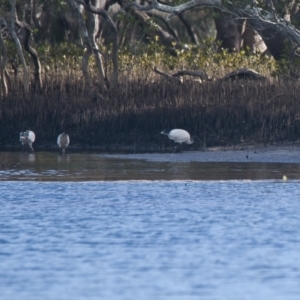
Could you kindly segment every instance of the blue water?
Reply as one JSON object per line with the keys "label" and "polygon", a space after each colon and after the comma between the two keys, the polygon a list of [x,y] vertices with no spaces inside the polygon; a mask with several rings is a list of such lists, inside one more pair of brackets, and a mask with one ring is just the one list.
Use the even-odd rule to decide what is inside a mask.
{"label": "blue water", "polygon": [[279,300],[300,299],[300,185],[299,181],[159,181],[93,182],[0,182],[0,300],[53,299],[111,299],[139,299],[217,299],[242,300],[265,299]]}

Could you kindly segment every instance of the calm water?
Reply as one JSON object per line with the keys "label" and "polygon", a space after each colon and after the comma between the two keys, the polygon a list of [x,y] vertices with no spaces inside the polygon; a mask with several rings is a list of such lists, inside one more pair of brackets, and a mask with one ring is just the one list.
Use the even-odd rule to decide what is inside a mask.
{"label": "calm water", "polygon": [[262,179],[276,179],[281,180],[285,174],[289,179],[295,179],[300,180],[300,163],[275,163],[241,162],[232,163],[224,162],[204,162],[174,161],[174,156],[169,156],[173,161],[149,161],[141,159],[127,159],[123,157],[119,158],[96,154],[88,153],[74,153],[64,156],[58,155],[53,152],[39,152],[32,154],[23,154],[19,152],[0,152],[0,181],[8,180],[63,181],[131,180],[218,180],[241,179],[261,180]]}
{"label": "calm water", "polygon": [[[204,165],[177,163],[151,166],[149,162],[140,162],[104,159],[94,155],[84,159],[74,155],[59,159],[53,154],[37,154],[32,162],[21,156],[20,160],[2,159],[0,190],[0,300],[30,299],[56,300],[63,299],[129,299],[184,299],[282,300],[299,299],[300,289],[300,182],[296,180],[212,180],[218,173],[229,174],[229,178],[243,174],[244,165]],[[257,165],[252,169],[248,166],[247,176],[278,178],[282,172],[297,177],[296,165],[268,165],[266,170]],[[159,178],[165,176],[165,180],[127,181],[128,178],[153,176]],[[196,169],[203,177],[208,172],[217,174],[208,177],[209,181],[191,180],[197,174]],[[100,181],[106,179],[119,179],[119,181]],[[57,181],[61,178],[78,181]],[[40,179],[49,181],[42,182],[31,181]],[[170,180],[177,176],[182,180]]]}

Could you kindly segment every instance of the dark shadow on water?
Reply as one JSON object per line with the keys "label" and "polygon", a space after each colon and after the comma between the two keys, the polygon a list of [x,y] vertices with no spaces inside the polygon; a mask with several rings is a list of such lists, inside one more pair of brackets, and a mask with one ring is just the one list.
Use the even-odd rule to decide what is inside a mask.
{"label": "dark shadow on water", "polygon": [[115,158],[101,155],[94,153],[77,153],[67,154],[63,156],[52,152],[39,152],[30,154],[17,152],[0,152],[0,181],[9,180],[59,181],[80,181],[117,180],[235,180],[247,180],[282,179],[284,174],[289,179],[300,179],[300,164],[290,163],[242,163],[208,162],[203,162],[151,161]]}

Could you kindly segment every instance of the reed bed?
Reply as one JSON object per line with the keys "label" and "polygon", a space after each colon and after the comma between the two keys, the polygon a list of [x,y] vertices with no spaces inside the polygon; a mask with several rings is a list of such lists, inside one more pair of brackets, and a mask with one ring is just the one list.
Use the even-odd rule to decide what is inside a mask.
{"label": "reed bed", "polygon": [[[236,145],[243,143],[265,143],[283,141],[296,141],[300,135],[300,118],[299,105],[300,85],[294,81],[250,81],[242,80],[230,82],[218,81],[202,84],[195,82],[186,82],[182,84],[172,83],[160,77],[154,80],[136,79],[131,81],[121,80],[120,84],[111,91],[102,92],[96,82],[90,90],[86,88],[82,80],[74,78],[64,78],[64,80],[45,78],[43,92],[33,91],[25,95],[21,88],[15,89],[6,97],[0,100],[0,148],[21,147],[18,141],[20,131],[31,128],[36,134],[35,148],[54,148],[58,134],[65,130],[70,136],[72,147],[82,149],[101,148],[105,150],[128,149],[136,151],[160,151],[172,146],[172,142],[160,134],[162,129],[182,128],[199,137],[207,146]],[[187,149],[195,150],[203,147],[202,143],[195,143]]]}

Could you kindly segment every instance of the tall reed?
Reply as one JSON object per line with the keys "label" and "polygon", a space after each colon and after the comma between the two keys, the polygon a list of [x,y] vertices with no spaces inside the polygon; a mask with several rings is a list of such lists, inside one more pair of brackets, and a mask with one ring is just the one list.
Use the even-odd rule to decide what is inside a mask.
{"label": "tall reed", "polygon": [[[41,93],[33,91],[26,96],[20,87],[14,89],[6,98],[2,98],[0,104],[0,147],[17,146],[19,131],[31,128],[37,135],[35,147],[52,147],[58,134],[66,130],[71,137],[72,146],[84,147],[132,147],[136,150],[159,149],[170,145],[169,141],[159,133],[162,129],[173,128],[183,128],[196,135],[201,139],[206,141],[207,146],[218,145],[235,145],[241,142],[266,143],[272,141],[296,141],[300,135],[300,122],[299,101],[300,87],[298,83],[293,81],[241,81],[229,82],[219,81],[201,84],[197,82],[187,82],[183,84],[171,83],[162,78],[149,79],[137,77],[129,82],[121,79],[119,85],[110,91],[101,91],[95,80],[92,90],[86,89],[81,79],[74,76],[62,79],[57,77],[53,79],[49,77],[44,79],[44,89]],[[195,144],[191,149],[198,148],[200,144]]]}

